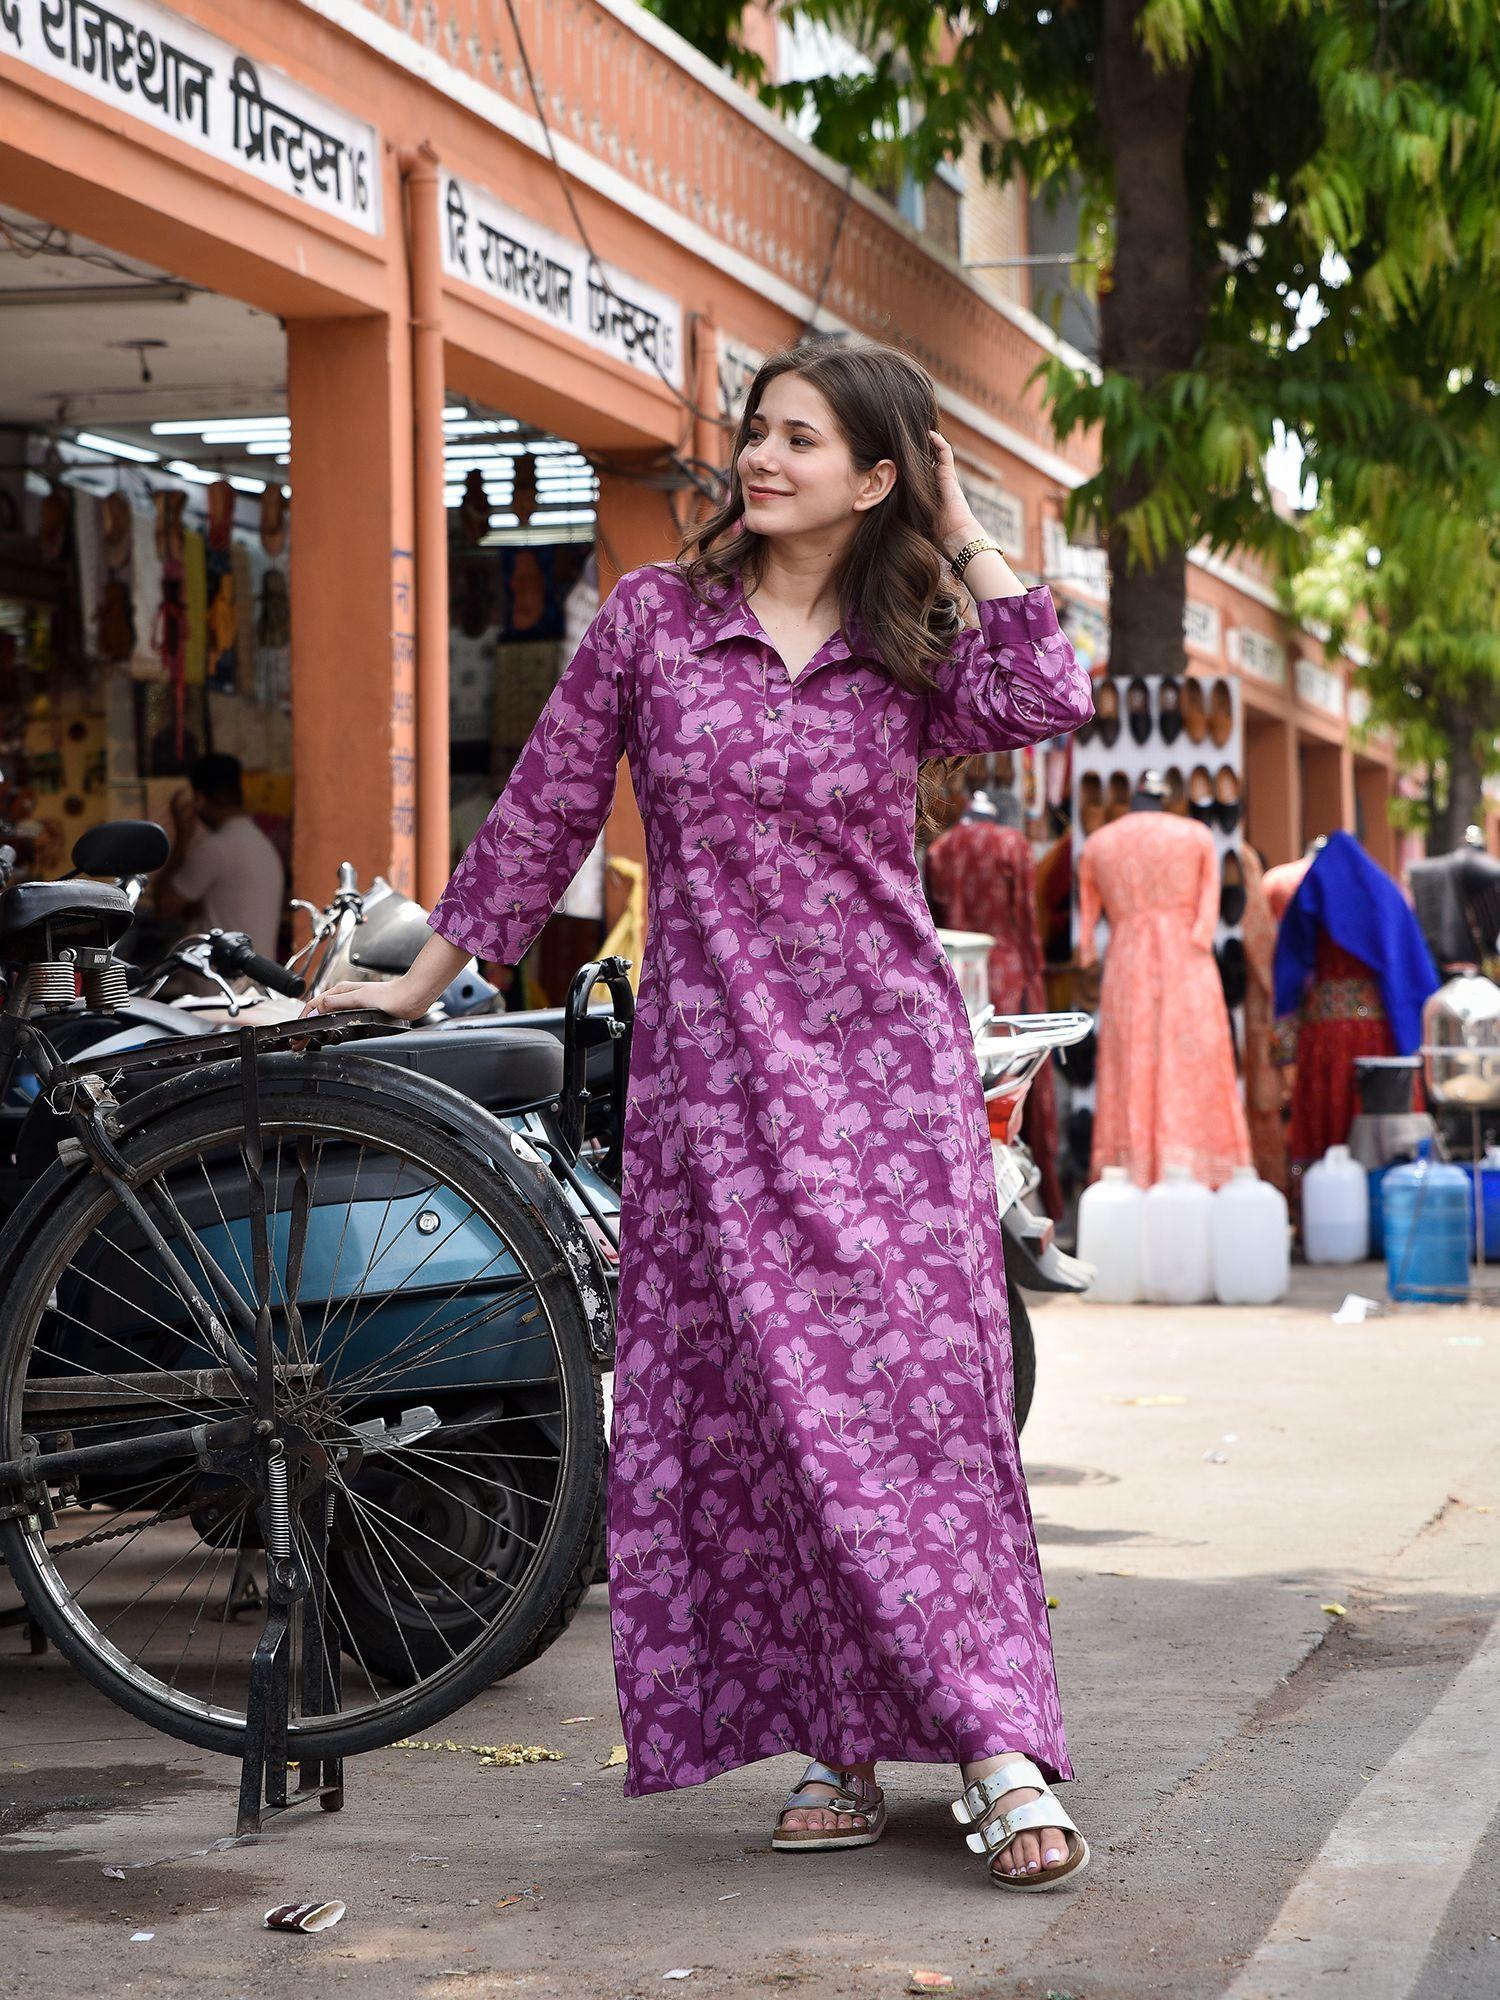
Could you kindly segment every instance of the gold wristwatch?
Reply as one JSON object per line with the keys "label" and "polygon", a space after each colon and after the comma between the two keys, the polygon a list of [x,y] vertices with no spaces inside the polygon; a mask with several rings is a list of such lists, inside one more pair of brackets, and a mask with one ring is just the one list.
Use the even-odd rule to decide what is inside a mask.
{"label": "gold wristwatch", "polygon": [[1004,556],[1004,552],[1000,545],[987,537],[981,536],[968,541],[950,560],[950,568],[955,577],[961,581],[965,570],[971,560],[980,553],[988,550]]}

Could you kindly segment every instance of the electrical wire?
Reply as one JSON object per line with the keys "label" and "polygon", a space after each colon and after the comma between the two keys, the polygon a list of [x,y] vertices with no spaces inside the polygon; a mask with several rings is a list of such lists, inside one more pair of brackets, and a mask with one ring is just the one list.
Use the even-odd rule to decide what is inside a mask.
{"label": "electrical wire", "polygon": [[26,261],[42,256],[66,257],[140,281],[152,280],[197,293],[205,293],[210,289],[156,270],[151,267],[129,263],[102,249],[84,250],[75,246],[69,233],[51,224],[34,224],[11,217],[0,216],[0,233],[14,254]]}
{"label": "electrical wire", "polygon": [[[506,9],[516,39],[518,56],[524,71],[550,158],[581,242],[586,252],[591,277],[615,303],[625,304],[610,283],[583,222],[568,175],[562,167],[515,6],[514,0],[505,0]],[[722,414],[704,410],[672,382],[655,354],[646,349],[648,358],[668,391],[695,422],[722,423]]]}

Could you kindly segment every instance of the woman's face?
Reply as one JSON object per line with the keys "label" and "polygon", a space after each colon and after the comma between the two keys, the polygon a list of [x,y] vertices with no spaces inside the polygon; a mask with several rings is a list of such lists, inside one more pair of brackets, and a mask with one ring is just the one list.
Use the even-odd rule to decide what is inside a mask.
{"label": "woman's face", "polygon": [[745,525],[750,531],[773,537],[852,526],[852,516],[877,505],[896,484],[895,462],[884,458],[867,472],[859,473],[824,396],[800,375],[789,372],[776,376],[766,388],[737,462],[745,504]]}

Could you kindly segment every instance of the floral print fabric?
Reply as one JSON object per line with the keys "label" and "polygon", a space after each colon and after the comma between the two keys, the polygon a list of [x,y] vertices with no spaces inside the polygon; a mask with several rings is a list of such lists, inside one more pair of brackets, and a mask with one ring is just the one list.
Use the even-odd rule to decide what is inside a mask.
{"label": "floral print fabric", "polygon": [[1208,828],[1166,812],[1137,812],[1110,823],[1089,837],[1081,852],[1079,961],[1086,967],[1096,962],[1096,929],[1101,912],[1110,923],[1100,1000],[1092,1172],[1120,1164],[1141,1187],[1159,1180],[1165,1165],[1181,1164],[1212,1189],[1251,1159],[1248,1129],[1236,1075],[1229,1021],[1212,948],[1221,897],[1217,851]]}
{"label": "floral print fabric", "polygon": [[626,1108],[608,1549],[614,1663],[627,1747],[626,1797],[694,1784],[749,1761],[797,1749],[831,1759],[954,1760],[1008,1747],[1029,1753],[1053,1779],[1070,1778],[1034,1531],[1017,1449],[1000,1225],[983,1099],[965,1009],[923,895],[913,841],[918,758],[1016,747],[1077,726],[1093,712],[1089,687],[1043,589],[981,604],[924,695],[899,688],[851,635],[836,631],[793,678],[735,583],[705,604],[672,565],[648,565],[623,577],[601,607],[429,921],[464,950],[513,964],[554,909],[611,808],[620,756],[627,757],[647,839],[648,909]]}

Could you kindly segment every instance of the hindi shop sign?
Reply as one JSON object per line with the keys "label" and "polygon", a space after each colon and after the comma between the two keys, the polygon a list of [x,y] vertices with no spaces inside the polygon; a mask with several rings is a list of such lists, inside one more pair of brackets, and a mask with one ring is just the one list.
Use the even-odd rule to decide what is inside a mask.
{"label": "hindi shop sign", "polygon": [[149,0],[0,0],[0,53],[7,54],[314,207],[373,235],[381,234],[378,137],[374,128]]}
{"label": "hindi shop sign", "polygon": [[443,177],[443,258],[445,271],[603,352],[655,375],[657,366],[673,386],[682,386],[682,313],[678,303],[648,284],[603,264],[608,290],[589,269],[587,251],[466,181],[447,173]]}

